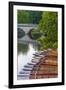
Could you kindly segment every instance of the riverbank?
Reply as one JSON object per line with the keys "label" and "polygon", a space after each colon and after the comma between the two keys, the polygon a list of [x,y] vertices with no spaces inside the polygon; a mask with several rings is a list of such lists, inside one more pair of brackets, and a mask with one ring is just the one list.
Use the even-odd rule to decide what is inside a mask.
{"label": "riverbank", "polygon": [[[58,60],[58,55],[57,50],[49,49],[40,53],[36,53],[35,56],[36,58],[33,60],[32,61],[37,62],[36,64],[34,66],[30,74],[30,77],[28,78],[32,79],[36,79],[47,78],[56,78],[58,75],[58,62],[57,58]],[[36,61],[38,61],[39,57],[41,57],[39,61],[39,62]]]}

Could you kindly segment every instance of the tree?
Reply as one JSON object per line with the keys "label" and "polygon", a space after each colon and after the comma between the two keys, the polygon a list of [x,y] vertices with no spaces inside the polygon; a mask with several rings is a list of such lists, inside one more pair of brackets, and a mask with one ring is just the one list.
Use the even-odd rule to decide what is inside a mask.
{"label": "tree", "polygon": [[17,23],[29,23],[38,24],[41,18],[42,12],[40,11],[34,11],[22,10],[18,10],[17,13]]}
{"label": "tree", "polygon": [[58,42],[57,44],[58,40],[58,34],[57,36],[58,28],[58,17],[57,12],[50,12],[47,11],[43,12],[41,21],[40,22],[38,28],[40,33],[41,32],[44,34],[37,40],[39,41],[41,45],[41,49],[53,48],[57,48],[58,46]]}
{"label": "tree", "polygon": [[29,23],[29,13],[23,10],[18,10],[17,15],[17,23]]}

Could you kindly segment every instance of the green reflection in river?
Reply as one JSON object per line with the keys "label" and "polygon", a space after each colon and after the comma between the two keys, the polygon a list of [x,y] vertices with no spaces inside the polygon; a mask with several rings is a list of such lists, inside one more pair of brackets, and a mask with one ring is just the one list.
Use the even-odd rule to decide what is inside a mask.
{"label": "green reflection in river", "polygon": [[20,53],[24,54],[28,54],[27,53],[29,49],[29,44],[25,44],[23,43],[19,44],[18,42],[18,55]]}

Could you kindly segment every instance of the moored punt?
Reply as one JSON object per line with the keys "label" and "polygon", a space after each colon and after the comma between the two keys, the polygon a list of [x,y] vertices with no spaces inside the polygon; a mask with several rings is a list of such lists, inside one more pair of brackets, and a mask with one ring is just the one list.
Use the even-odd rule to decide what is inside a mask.
{"label": "moored punt", "polygon": [[47,78],[56,78],[58,75],[58,65],[57,54],[58,56],[57,52],[51,49],[48,49],[48,50],[40,52],[38,52],[35,54],[33,54],[34,56],[32,60],[30,61],[32,62],[28,62],[25,66],[24,64],[24,67],[21,72],[20,72],[18,77],[22,79],[34,79]]}
{"label": "moored punt", "polygon": [[32,70],[29,78],[31,79],[35,79],[46,78],[56,78],[58,75],[58,59],[57,61],[58,56],[57,51],[50,49],[49,50],[48,48],[47,53],[46,55],[45,53],[46,57],[42,57],[39,61],[40,62],[35,65],[34,66]]}

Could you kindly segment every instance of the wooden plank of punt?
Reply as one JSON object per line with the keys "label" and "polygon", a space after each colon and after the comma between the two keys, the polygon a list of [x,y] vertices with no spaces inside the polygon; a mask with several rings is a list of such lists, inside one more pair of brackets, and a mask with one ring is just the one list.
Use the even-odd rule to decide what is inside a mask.
{"label": "wooden plank of punt", "polygon": [[32,71],[27,71],[26,73],[25,71],[23,72],[23,71],[19,73],[21,74],[30,74],[31,72]]}
{"label": "wooden plank of punt", "polygon": [[31,60],[36,60],[37,61],[41,59],[37,58],[34,58]]}
{"label": "wooden plank of punt", "polygon": [[42,63],[41,66],[43,65],[44,67],[44,65],[47,66],[59,66],[56,64],[54,64]]}
{"label": "wooden plank of punt", "polygon": [[33,66],[26,65],[23,67],[29,68],[33,68]]}
{"label": "wooden plank of punt", "polygon": [[38,53],[34,53],[33,55],[41,55],[41,52],[36,52]]}
{"label": "wooden plank of punt", "polygon": [[39,59],[33,59],[31,60],[38,61],[39,61]]}
{"label": "wooden plank of punt", "polygon": [[[39,71],[43,72],[47,70],[38,70],[38,71],[35,69],[37,68],[33,68],[32,72],[34,72],[36,71],[39,72],[37,71],[41,72]],[[44,68],[48,70],[50,69]]]}
{"label": "wooden plank of punt", "polygon": [[44,57],[35,57],[31,60],[36,60],[37,61],[43,58],[46,59],[46,56],[42,56]]}
{"label": "wooden plank of punt", "polygon": [[42,59],[46,59],[48,57],[43,56],[45,57],[37,57],[31,60],[36,60],[34,59],[38,60]]}
{"label": "wooden plank of punt", "polygon": [[36,56],[43,55],[47,55],[47,53],[42,53],[38,54],[40,53],[34,53],[36,54],[32,54]]}
{"label": "wooden plank of punt", "polygon": [[28,77],[19,77],[18,75],[17,79],[20,80],[25,80],[30,78]]}
{"label": "wooden plank of punt", "polygon": [[41,57],[35,57],[32,59],[41,59]]}
{"label": "wooden plank of punt", "polygon": [[39,60],[32,60],[31,63],[35,63],[39,62]]}
{"label": "wooden plank of punt", "polygon": [[36,54],[32,54],[35,56],[39,56],[37,57],[43,56],[45,55]]}
{"label": "wooden plank of punt", "polygon": [[41,58],[46,56],[44,55],[39,55],[37,56],[32,57],[34,58]]}
{"label": "wooden plank of punt", "polygon": [[40,53],[33,53],[33,55],[40,55]]}
{"label": "wooden plank of punt", "polygon": [[33,59],[39,59],[47,57],[47,55],[43,55],[39,56],[33,57]]}
{"label": "wooden plank of punt", "polygon": [[26,63],[29,65],[35,65],[37,63]]}
{"label": "wooden plank of punt", "polygon": [[30,70],[34,67],[28,68],[30,67],[25,67],[22,69],[28,69]]}
{"label": "wooden plank of punt", "polygon": [[31,61],[30,63],[27,63],[27,65],[31,64],[34,65],[35,65],[39,62],[35,62]]}
{"label": "wooden plank of punt", "polygon": [[45,52],[46,54],[47,50],[43,50],[45,51],[40,51],[35,53],[44,53]]}
{"label": "wooden plank of punt", "polygon": [[32,59],[31,63],[32,62],[34,61],[35,62],[39,62],[41,60],[37,59]]}
{"label": "wooden plank of punt", "polygon": [[32,67],[30,70],[29,68],[27,69],[27,68],[22,70],[27,71],[32,71]]}
{"label": "wooden plank of punt", "polygon": [[32,60],[33,63],[38,63],[40,61]]}
{"label": "wooden plank of punt", "polygon": [[30,75],[30,73],[28,74],[29,73],[25,74],[18,74],[21,75]]}
{"label": "wooden plank of punt", "polygon": [[31,67],[35,65],[36,64],[28,63],[26,64],[30,66],[31,66]]}
{"label": "wooden plank of punt", "polygon": [[50,71],[49,69],[45,68],[42,70],[40,70],[36,71],[38,70],[33,70],[31,74],[39,74],[50,73],[57,73],[58,72],[55,68],[55,71],[53,70]]}
{"label": "wooden plank of punt", "polygon": [[19,77],[28,77],[30,75],[16,75]]}

